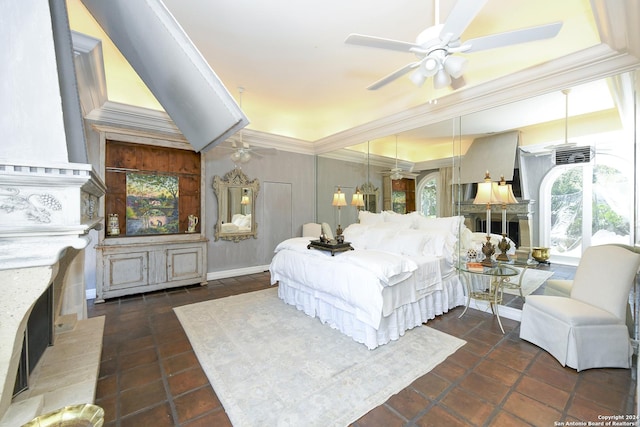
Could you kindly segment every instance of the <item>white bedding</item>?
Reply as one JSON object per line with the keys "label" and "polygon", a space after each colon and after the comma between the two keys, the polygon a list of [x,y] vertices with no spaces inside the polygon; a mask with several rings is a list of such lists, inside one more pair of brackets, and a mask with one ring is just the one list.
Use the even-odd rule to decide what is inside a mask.
{"label": "white bedding", "polygon": [[364,344],[370,349],[397,339],[410,329],[465,303],[464,289],[454,266],[460,254],[465,254],[472,245],[472,234],[464,224],[464,217],[427,218],[416,212],[404,215],[389,212],[375,213],[359,211],[359,223],[349,225],[344,231],[344,237],[355,250],[337,253],[333,256],[327,251],[308,249],[310,239],[306,237],[288,239],[278,245],[270,267],[272,285],[278,283],[278,294],[282,300]]}
{"label": "white bedding", "polygon": [[287,279],[293,283],[305,284],[315,290],[317,296],[335,302],[342,300],[355,308],[355,314],[358,319],[375,328],[379,325],[383,309],[382,288],[393,286],[408,278],[418,267],[415,261],[395,254],[379,251],[358,250],[343,252],[333,256],[327,251],[306,248],[310,238],[291,238],[279,244],[270,266],[272,284]]}
{"label": "white bedding", "polygon": [[403,335],[405,330],[418,326],[432,318],[464,303],[464,293],[449,257],[428,255],[403,255],[379,250],[359,249],[338,253],[332,256],[330,252],[308,248],[309,237],[287,239],[279,245],[270,266],[272,284],[280,283],[279,295],[284,301],[313,316],[372,348]]}

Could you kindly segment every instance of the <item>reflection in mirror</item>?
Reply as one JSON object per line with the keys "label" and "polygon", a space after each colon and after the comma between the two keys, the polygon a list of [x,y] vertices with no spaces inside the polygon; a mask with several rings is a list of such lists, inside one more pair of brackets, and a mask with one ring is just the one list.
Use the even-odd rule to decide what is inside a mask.
{"label": "reflection in mirror", "polygon": [[241,170],[237,168],[227,173],[223,178],[214,175],[213,186],[214,192],[218,200],[218,218],[215,229],[214,236],[216,241],[220,239],[231,240],[235,242],[252,237],[257,238],[257,224],[255,220],[255,203],[259,189],[259,183],[258,179],[250,180]]}
{"label": "reflection in mirror", "polygon": [[363,195],[364,201],[364,205],[363,210],[375,213],[378,212],[378,204],[377,206],[378,198],[378,188],[374,186],[371,182],[367,182],[361,186],[361,191]]}

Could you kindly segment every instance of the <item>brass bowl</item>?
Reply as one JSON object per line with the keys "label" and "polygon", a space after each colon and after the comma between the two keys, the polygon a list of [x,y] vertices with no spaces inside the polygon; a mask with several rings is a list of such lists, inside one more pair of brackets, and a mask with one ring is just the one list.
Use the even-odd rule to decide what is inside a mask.
{"label": "brass bowl", "polygon": [[535,247],[533,248],[532,249],[532,256],[536,261],[541,262],[546,262],[549,258],[550,257],[549,252],[549,248],[545,247]]}
{"label": "brass bowl", "polygon": [[104,409],[98,406],[90,404],[81,404],[68,406],[40,416],[23,425],[22,427],[99,427],[103,426],[104,420]]}

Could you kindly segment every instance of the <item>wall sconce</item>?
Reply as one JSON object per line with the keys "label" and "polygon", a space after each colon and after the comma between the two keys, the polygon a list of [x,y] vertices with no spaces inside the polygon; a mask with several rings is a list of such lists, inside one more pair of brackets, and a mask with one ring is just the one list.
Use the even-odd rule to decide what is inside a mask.
{"label": "wall sconce", "polygon": [[341,207],[347,205],[346,200],[345,194],[341,192],[340,186],[336,191],[333,196],[332,206],[337,206],[338,210],[338,226],[336,230],[336,236],[342,236],[342,231],[340,223],[340,213]]}
{"label": "wall sconce", "polygon": [[495,246],[490,242],[491,236],[491,204],[496,204],[500,203],[497,183],[492,182],[489,172],[487,170],[485,177],[484,182],[478,183],[478,187],[476,196],[472,204],[486,204],[486,243],[483,244],[482,251],[485,257],[482,263],[484,266],[491,267],[495,265],[495,263],[492,257],[495,253]]}
{"label": "wall sconce", "polygon": [[501,252],[495,259],[508,262],[510,260],[506,252],[510,249],[511,245],[506,239],[507,233],[506,210],[506,204],[517,204],[518,202],[513,192],[511,183],[507,185],[503,175],[498,186],[498,191],[502,206],[502,240],[499,242],[498,247]]}

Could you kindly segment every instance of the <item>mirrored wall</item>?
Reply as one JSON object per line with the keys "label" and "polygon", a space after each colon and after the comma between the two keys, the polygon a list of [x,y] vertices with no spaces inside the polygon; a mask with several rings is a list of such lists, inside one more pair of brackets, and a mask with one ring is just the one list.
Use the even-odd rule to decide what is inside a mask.
{"label": "mirrored wall", "polygon": [[[434,159],[409,161],[401,157],[398,164],[403,171],[412,173],[416,184],[416,210],[422,209],[423,181],[426,176],[436,177],[438,216],[463,214],[468,218],[467,225],[475,231],[486,231],[486,220],[471,206],[477,190],[477,183],[484,180],[484,172],[489,171],[492,180],[498,181],[501,174],[511,184],[519,206],[508,209],[507,233],[521,247],[549,247],[553,258],[567,262],[577,259],[585,246],[609,242],[633,244],[637,228],[635,217],[638,190],[634,181],[635,137],[635,73],[620,75],[550,92],[543,95],[451,119],[398,135],[399,141],[420,138],[415,144],[428,147],[433,141],[434,149],[441,151],[443,138],[449,139],[449,155]],[[342,228],[357,221],[358,207],[350,205],[352,194],[366,183],[379,191],[377,211],[384,209],[384,179],[394,168],[396,160],[392,155],[380,156],[382,141],[366,141],[354,150],[347,149],[319,156],[317,162],[317,220],[337,227],[339,219]],[[347,205],[338,209],[331,204],[333,193],[339,188],[346,194]],[[491,229],[500,235],[502,231],[501,209],[491,213]],[[465,173],[472,165],[476,168],[475,177]],[[477,149],[476,156],[469,156],[471,146]],[[516,135],[499,140],[505,135]]]}

